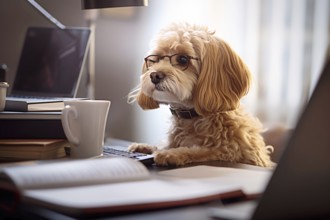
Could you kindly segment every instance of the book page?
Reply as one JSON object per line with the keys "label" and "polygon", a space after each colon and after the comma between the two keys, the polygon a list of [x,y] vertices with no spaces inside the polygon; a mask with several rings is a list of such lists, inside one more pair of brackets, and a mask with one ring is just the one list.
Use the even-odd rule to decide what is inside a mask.
{"label": "book page", "polygon": [[239,189],[239,184],[234,184],[228,185],[219,183],[211,185],[198,180],[176,179],[177,180],[159,178],[155,177],[146,180],[88,186],[68,188],[46,189],[33,189],[24,191],[24,202],[45,207],[74,216],[79,216],[80,213],[86,216],[98,213],[114,213],[141,210],[150,210],[162,207],[176,207],[182,205],[186,205],[197,204],[202,202],[218,200],[222,198],[232,198],[238,196],[242,196],[242,192]]}
{"label": "book page", "polygon": [[38,146],[42,147],[52,145],[60,145],[66,143],[68,143],[67,140],[63,139],[2,139],[0,142],[1,147],[16,146]]}
{"label": "book page", "polygon": [[1,174],[10,178],[19,189],[48,188],[52,188],[73,186],[82,185],[88,185],[106,183],[134,180],[149,178],[149,172],[144,165],[137,161],[127,158],[103,158],[101,159],[90,159],[65,161],[48,163],[29,166],[7,167],[2,170]]}
{"label": "book page", "polygon": [[49,110],[56,111],[61,111],[64,107],[64,102],[60,101],[59,102],[55,102],[41,103],[28,103],[28,111],[51,111]]}

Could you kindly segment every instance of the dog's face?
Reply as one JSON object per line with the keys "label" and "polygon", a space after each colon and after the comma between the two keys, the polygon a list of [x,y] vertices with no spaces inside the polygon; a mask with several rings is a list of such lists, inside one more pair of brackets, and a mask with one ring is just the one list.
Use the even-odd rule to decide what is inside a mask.
{"label": "dog's face", "polygon": [[235,109],[239,104],[239,100],[247,93],[250,83],[250,75],[249,71],[238,55],[223,41],[214,36],[206,27],[197,26],[186,24],[173,24],[161,31],[155,39],[151,50],[146,58],[143,66],[139,93],[137,94],[136,99],[143,109],[149,109],[158,108],[160,103],[169,104],[175,107],[186,109],[193,108],[201,115],[205,115],[217,112],[221,112]]}

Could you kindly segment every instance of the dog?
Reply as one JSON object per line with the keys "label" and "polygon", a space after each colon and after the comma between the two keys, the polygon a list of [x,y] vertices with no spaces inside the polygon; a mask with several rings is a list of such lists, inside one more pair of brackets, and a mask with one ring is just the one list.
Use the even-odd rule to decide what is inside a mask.
{"label": "dog", "polygon": [[266,145],[262,136],[262,125],[258,119],[244,111],[240,103],[241,98],[247,94],[251,83],[251,75],[248,68],[236,52],[224,41],[216,36],[214,31],[210,31],[207,26],[184,23],[173,23],[161,30],[154,40],[148,55],[144,60],[140,82],[137,88],[129,93],[127,100],[131,103],[136,101],[142,109],[146,110],[159,108],[160,104],[168,105],[173,116],[172,127],[168,135],[168,142],[165,146],[159,147],[141,143],[134,143],[129,146],[128,151],[153,154],[155,163],[162,166],[182,166],[190,163],[212,161],[217,160],[250,164],[269,168],[275,164],[269,159],[274,147]]}

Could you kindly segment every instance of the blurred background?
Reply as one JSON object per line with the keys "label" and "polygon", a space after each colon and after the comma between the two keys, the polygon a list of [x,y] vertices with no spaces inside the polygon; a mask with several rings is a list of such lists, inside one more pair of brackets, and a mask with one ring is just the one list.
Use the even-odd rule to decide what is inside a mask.
{"label": "blurred background", "polygon": [[[115,8],[94,10],[81,10],[81,0],[37,0],[46,10],[66,26],[83,27],[92,27],[95,31],[95,50],[91,51],[96,57],[86,64],[85,76],[80,89],[80,95],[98,99],[106,99],[112,102],[110,109],[107,126],[106,136],[132,141],[158,144],[164,140],[170,123],[171,114],[166,105],[156,110],[142,111],[137,104],[127,104],[127,94],[138,85],[143,59],[147,54],[150,42],[159,29],[173,21],[186,21],[192,23],[207,25],[211,29],[216,30],[216,35],[229,43],[249,66],[254,78],[253,84],[249,94],[242,101],[248,110],[265,124],[265,128],[278,124],[293,128],[302,108],[306,103],[318,79],[327,51],[329,41],[330,19],[330,0],[167,0],[149,0],[149,7],[139,7]],[[30,26],[54,26],[24,0],[0,0],[0,62],[8,66],[7,80],[9,84],[13,82],[21,51],[26,29]],[[92,78],[87,76],[92,72]]]}

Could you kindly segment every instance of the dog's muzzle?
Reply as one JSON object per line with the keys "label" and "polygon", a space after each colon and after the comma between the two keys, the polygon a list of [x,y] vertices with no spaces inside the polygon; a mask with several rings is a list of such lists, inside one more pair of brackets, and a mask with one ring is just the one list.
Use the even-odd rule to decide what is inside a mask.
{"label": "dog's muzzle", "polygon": [[153,72],[150,74],[151,82],[155,85],[156,85],[160,83],[165,77],[165,74],[161,72]]}

